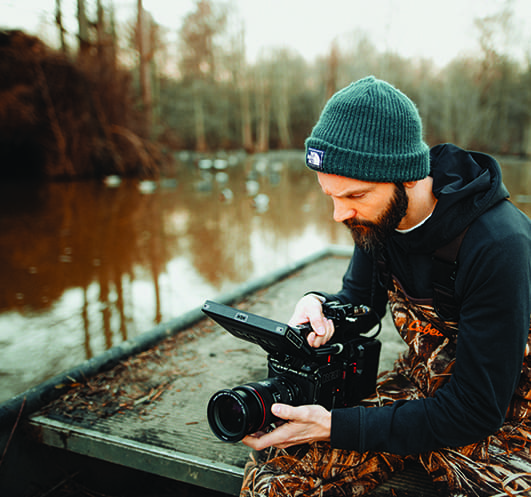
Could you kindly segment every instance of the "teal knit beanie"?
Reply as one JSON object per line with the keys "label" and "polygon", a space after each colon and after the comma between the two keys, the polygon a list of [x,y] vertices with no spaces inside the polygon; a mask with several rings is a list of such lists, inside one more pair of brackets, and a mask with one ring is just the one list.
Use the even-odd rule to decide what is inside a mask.
{"label": "teal knit beanie", "polygon": [[422,138],[422,123],[416,106],[408,97],[388,83],[370,76],[349,85],[332,96],[325,106],[319,119],[306,143],[306,163],[312,170],[373,182],[403,182],[419,180],[427,176],[429,172],[429,148]]}

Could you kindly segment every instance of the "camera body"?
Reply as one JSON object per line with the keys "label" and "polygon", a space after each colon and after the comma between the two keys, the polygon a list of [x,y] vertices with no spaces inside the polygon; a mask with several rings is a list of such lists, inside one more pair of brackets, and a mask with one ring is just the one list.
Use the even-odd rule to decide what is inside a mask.
{"label": "camera body", "polygon": [[376,339],[368,339],[360,338],[345,344],[342,352],[336,355],[316,356],[310,360],[283,354],[269,354],[268,359],[268,378],[284,377],[297,385],[297,405],[312,404],[319,404],[328,409],[352,406],[364,398],[374,393],[376,381],[381,343]]}
{"label": "camera body", "polygon": [[335,330],[333,342],[314,349],[307,344],[307,337],[311,329],[309,323],[294,327],[207,300],[202,310],[235,336],[260,345],[267,353],[268,375],[266,379],[219,391],[210,398],[207,413],[210,426],[215,435],[223,441],[234,442],[241,440],[245,435],[263,430],[278,419],[271,414],[271,405],[278,402],[293,405],[320,404],[329,410],[351,406],[375,392],[381,342],[373,337],[362,336],[361,331],[368,331],[366,322],[372,311],[366,306],[354,306],[337,302],[323,303],[324,316],[334,321]]}

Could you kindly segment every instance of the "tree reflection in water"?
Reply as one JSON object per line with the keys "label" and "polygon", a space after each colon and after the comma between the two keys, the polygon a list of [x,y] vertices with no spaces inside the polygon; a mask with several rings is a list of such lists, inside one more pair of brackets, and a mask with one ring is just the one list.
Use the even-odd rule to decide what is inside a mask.
{"label": "tree reflection in water", "polygon": [[[331,205],[320,192],[313,174],[304,167],[302,151],[283,155],[273,154],[266,157],[250,156],[224,170],[200,170],[195,164],[183,165],[176,180],[158,181],[155,191],[140,187],[137,180],[123,180],[115,189],[94,181],[34,184],[5,184],[1,185],[0,256],[2,267],[0,294],[0,375],[4,376],[0,396],[2,401],[123,341],[139,334],[249,280],[285,265],[331,243],[351,243],[346,230],[331,221]],[[270,200],[264,213],[255,207],[246,187],[248,180],[259,186],[258,192]]]}

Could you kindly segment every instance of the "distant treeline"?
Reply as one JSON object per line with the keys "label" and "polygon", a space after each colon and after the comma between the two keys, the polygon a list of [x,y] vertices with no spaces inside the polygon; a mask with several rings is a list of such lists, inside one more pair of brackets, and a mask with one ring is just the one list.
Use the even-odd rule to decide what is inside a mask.
{"label": "distant treeline", "polygon": [[531,150],[531,63],[511,57],[506,43],[501,51],[500,40],[509,37],[513,15],[507,8],[498,15],[476,20],[480,55],[458,58],[441,68],[434,61],[408,59],[391,52],[380,53],[366,36],[358,34],[347,42],[335,42],[328,50],[328,55],[310,62],[288,49],[270,50],[251,64],[245,57],[245,29],[234,29],[234,15],[224,3],[207,0],[197,0],[193,10],[183,21],[176,49],[168,44],[165,34],[138,0],[138,17],[127,26],[116,26],[111,0],[97,0],[97,18],[87,19],[83,0],[78,0],[79,29],[76,48],[69,47],[61,20],[60,1],[55,15],[61,42],[59,50],[53,51],[36,38],[20,33],[3,33],[0,38],[0,145],[5,174],[18,175],[22,172],[51,177],[98,176],[109,174],[155,175],[171,162],[172,150],[193,150],[203,153],[232,149],[261,152],[279,148],[301,148],[327,99],[338,89],[370,73],[395,85],[415,101],[423,118],[427,143],[454,142],[462,147],[500,154],[528,155]]}
{"label": "distant treeline", "polygon": [[513,48],[503,41],[511,38],[513,13],[507,7],[497,15],[475,20],[481,52],[474,57],[457,58],[444,67],[437,67],[436,61],[407,59],[393,52],[380,53],[365,34],[356,34],[347,42],[336,42],[328,49],[328,55],[310,63],[289,49],[272,50],[250,65],[245,58],[245,37],[243,31],[236,35],[228,33],[226,21],[228,13],[213,2],[197,1],[196,8],[184,21],[180,34],[178,76],[171,78],[159,75],[156,100],[161,125],[167,137],[172,137],[175,144],[186,148],[223,147],[230,146],[262,151],[272,148],[302,147],[325,102],[335,91],[362,77],[372,74],[395,85],[415,101],[423,118],[426,138],[430,144],[451,141],[465,147],[498,153],[527,154],[531,149],[529,131],[531,112],[531,71],[530,58],[518,62],[507,53]]}

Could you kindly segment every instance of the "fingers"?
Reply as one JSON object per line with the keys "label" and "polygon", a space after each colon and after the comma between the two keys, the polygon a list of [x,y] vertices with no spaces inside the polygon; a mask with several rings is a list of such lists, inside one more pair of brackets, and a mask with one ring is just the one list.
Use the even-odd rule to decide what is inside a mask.
{"label": "fingers", "polygon": [[262,432],[249,435],[243,438],[242,442],[253,449],[259,451],[272,446],[279,448],[284,448],[306,442],[311,441],[304,433],[301,435],[296,427],[293,423],[289,422],[281,425],[273,430],[266,433]]}
{"label": "fingers", "polygon": [[271,406],[271,412],[277,417],[284,420],[292,420],[296,419],[296,408],[287,404],[276,403]]}
{"label": "fingers", "polygon": [[309,334],[307,339],[310,346],[316,348],[326,343],[330,340],[333,335],[334,331],[334,326],[333,321],[323,318],[324,319],[315,325],[310,320],[310,323],[314,331]]}
{"label": "fingers", "polygon": [[285,435],[281,429],[284,425],[266,433],[262,432],[246,436],[241,440],[244,444],[253,449],[259,451],[272,446],[283,448],[290,445],[284,445],[288,436]]}
{"label": "fingers", "polygon": [[330,439],[331,421],[331,414],[324,407],[317,405],[310,405],[294,407],[284,404],[274,404],[272,407],[272,413],[276,416],[287,421],[268,433],[260,432],[246,437],[241,441],[248,446],[256,450],[262,450],[268,447],[273,446],[280,448],[285,448],[297,444],[328,440]]}
{"label": "fingers", "polygon": [[319,316],[322,316],[322,304],[318,297],[310,294],[303,297],[296,304],[294,312],[288,323],[290,326],[294,326],[308,322],[312,319],[319,319]]}
{"label": "fingers", "polygon": [[293,407],[288,405],[276,403],[272,405],[271,412],[282,421],[275,422],[276,428],[273,430],[260,431],[249,435],[243,438],[242,442],[255,450],[261,450],[271,446],[275,446],[285,440],[286,436],[280,428],[288,420],[297,415],[293,411]]}
{"label": "fingers", "polygon": [[309,294],[300,299],[291,318],[288,323],[290,327],[309,322],[313,330],[309,334],[307,339],[310,346],[314,347],[318,347],[329,341],[334,332],[334,325],[332,321],[328,319],[323,315],[322,304],[321,300],[315,295]]}

